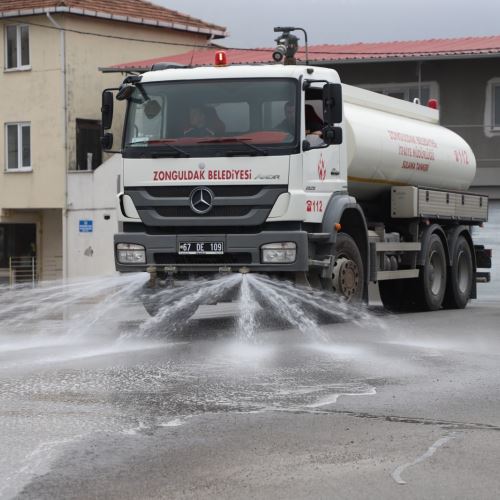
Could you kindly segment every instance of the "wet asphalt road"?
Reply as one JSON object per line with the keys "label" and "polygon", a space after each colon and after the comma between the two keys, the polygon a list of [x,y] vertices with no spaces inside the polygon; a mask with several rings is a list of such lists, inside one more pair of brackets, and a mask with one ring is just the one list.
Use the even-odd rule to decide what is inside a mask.
{"label": "wet asphalt road", "polygon": [[[480,298],[464,310],[395,315],[346,311],[343,321],[317,328],[291,329],[267,320],[250,336],[241,334],[253,314],[240,315],[239,321],[221,317],[221,308],[204,307],[177,336],[150,335],[144,327],[145,312],[134,300],[139,283],[135,277],[105,280],[25,292],[0,295],[0,499],[51,499],[289,498],[384,499],[457,498],[498,499],[500,492],[500,267],[493,268],[493,284],[481,285]],[[500,205],[496,206],[483,240],[500,254]]]}
{"label": "wet asphalt road", "polygon": [[[394,316],[374,314],[359,322],[340,322],[307,335],[296,330],[263,328],[251,341],[235,338],[231,320],[209,319],[193,320],[182,336],[169,340],[87,335],[77,341],[26,332],[23,337],[3,342],[0,354],[0,449],[0,497],[21,499],[262,498],[497,498],[500,487],[500,302],[482,299],[465,310]],[[216,312],[205,309],[205,318]]]}

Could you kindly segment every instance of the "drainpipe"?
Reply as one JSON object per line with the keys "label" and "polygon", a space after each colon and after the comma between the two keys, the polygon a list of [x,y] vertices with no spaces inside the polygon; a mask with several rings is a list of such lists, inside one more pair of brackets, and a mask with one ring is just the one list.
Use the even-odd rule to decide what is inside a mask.
{"label": "drainpipe", "polygon": [[63,279],[68,278],[68,214],[67,210],[68,206],[68,134],[67,130],[68,122],[67,82],[66,59],[66,41],[65,32],[61,25],[47,11],[46,16],[51,24],[60,31],[60,56],[61,74],[62,92],[63,96],[62,101],[63,106],[62,113],[62,118],[64,149],[64,200],[62,224],[63,225],[62,238],[62,251]]}

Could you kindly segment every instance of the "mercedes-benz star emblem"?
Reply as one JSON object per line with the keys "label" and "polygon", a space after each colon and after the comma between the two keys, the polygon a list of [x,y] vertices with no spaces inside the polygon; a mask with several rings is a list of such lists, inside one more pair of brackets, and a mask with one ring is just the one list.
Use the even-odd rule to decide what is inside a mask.
{"label": "mercedes-benz star emblem", "polygon": [[209,189],[205,187],[198,187],[192,191],[190,197],[190,201],[191,209],[196,213],[200,214],[204,214],[208,212],[212,209],[214,197],[214,193]]}

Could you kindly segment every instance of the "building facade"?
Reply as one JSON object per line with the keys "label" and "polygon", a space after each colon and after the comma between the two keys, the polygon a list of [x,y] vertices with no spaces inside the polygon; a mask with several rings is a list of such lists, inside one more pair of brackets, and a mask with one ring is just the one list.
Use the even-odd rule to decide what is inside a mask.
{"label": "building facade", "polygon": [[69,186],[76,183],[70,176],[80,174],[81,186],[87,185],[81,176],[90,173],[106,159],[100,152],[100,105],[102,89],[120,84],[121,76],[99,72],[98,67],[121,61],[178,53],[204,46],[212,39],[225,36],[225,29],[140,0],[123,0],[118,6],[103,7],[103,2],[85,2],[86,9],[79,8],[80,2],[69,0],[60,1],[40,0],[0,0],[0,53],[3,58],[3,70],[0,74],[2,97],[0,101],[0,122],[3,138],[0,142],[0,161],[4,164],[0,171],[0,282],[31,274],[31,278],[56,279],[68,276],[71,243],[69,239],[68,218],[71,202],[68,197]]}

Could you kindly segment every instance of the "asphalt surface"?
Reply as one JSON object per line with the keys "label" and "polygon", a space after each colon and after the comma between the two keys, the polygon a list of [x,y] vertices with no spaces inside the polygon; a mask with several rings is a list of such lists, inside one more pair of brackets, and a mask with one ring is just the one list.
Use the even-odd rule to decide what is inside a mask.
{"label": "asphalt surface", "polygon": [[193,320],[182,336],[172,339],[146,339],[131,335],[125,338],[85,336],[75,343],[26,333],[24,343],[5,345],[0,359],[1,387],[0,485],[2,498],[42,499],[135,498],[458,498],[498,498],[500,453],[500,302],[482,300],[463,310],[393,316],[375,314],[355,323],[346,321],[326,326],[308,335],[292,329],[260,330],[253,339],[238,340],[231,320]]}
{"label": "asphalt surface", "polygon": [[[282,313],[276,309],[258,328],[246,329],[250,311],[235,321],[230,308],[204,307],[175,335],[152,334],[141,326],[146,319],[143,309],[133,301],[136,278],[110,284],[103,281],[76,286],[71,290],[48,287],[44,296],[21,290],[12,302],[24,306],[8,309],[2,294],[0,312],[10,310],[0,327],[0,498],[39,499],[288,498],[390,499],[451,498],[498,499],[500,487],[500,275],[495,267],[491,285],[481,285],[480,297],[464,310],[390,315],[379,311],[344,311],[336,323],[314,327],[290,328],[272,318]],[[492,225],[484,241],[498,246],[498,225]],[[43,314],[35,313],[43,304]]]}

